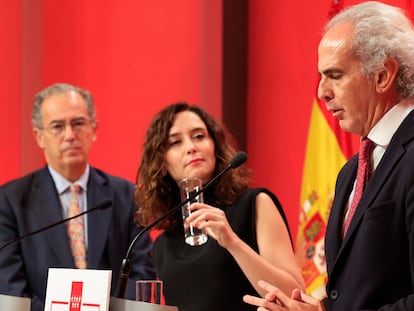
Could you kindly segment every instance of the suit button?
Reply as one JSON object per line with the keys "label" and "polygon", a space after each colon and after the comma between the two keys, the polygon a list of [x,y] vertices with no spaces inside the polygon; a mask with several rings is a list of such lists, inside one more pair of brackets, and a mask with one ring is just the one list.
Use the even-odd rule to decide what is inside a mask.
{"label": "suit button", "polygon": [[340,293],[336,290],[332,290],[331,292],[330,290],[330,294],[329,296],[331,300],[336,300],[338,298],[339,294]]}

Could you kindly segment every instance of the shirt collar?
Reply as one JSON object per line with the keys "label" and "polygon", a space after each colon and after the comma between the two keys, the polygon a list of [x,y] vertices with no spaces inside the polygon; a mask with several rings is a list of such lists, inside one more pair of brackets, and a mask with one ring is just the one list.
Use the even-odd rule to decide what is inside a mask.
{"label": "shirt collar", "polygon": [[73,183],[70,182],[65,178],[61,175],[49,165],[47,166],[51,175],[53,180],[54,180],[56,188],[59,194],[61,194],[66,191],[71,184],[78,184],[85,192],[87,189],[87,184],[89,176],[90,167],[88,163],[84,172],[78,180]]}
{"label": "shirt collar", "polygon": [[414,99],[405,99],[390,109],[375,125],[371,130],[367,136],[367,137],[377,145],[387,147],[398,128],[406,117],[414,108]]}

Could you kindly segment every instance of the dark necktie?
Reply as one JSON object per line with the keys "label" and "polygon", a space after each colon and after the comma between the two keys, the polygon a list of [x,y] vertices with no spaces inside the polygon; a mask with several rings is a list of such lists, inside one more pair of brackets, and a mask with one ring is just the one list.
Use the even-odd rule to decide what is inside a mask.
{"label": "dark necktie", "polygon": [[354,194],[350,209],[347,216],[345,220],[343,232],[343,236],[344,238],[348,229],[353,216],[361,198],[363,192],[368,181],[369,175],[369,167],[371,151],[373,146],[373,142],[367,138],[363,138],[361,142],[360,147],[358,158],[358,165],[356,182]]}

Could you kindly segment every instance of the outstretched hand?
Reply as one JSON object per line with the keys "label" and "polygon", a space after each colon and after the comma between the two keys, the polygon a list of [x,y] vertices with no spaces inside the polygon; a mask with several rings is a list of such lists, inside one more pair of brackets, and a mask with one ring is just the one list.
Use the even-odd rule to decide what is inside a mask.
{"label": "outstretched hand", "polygon": [[259,281],[258,285],[267,292],[264,298],[256,297],[257,296],[245,295],[242,300],[247,303],[258,307],[257,311],[279,311],[283,310],[302,311],[325,311],[323,303],[319,300],[313,297],[308,295],[302,291],[298,289],[292,291],[291,297],[288,296],[276,287],[264,281]]}

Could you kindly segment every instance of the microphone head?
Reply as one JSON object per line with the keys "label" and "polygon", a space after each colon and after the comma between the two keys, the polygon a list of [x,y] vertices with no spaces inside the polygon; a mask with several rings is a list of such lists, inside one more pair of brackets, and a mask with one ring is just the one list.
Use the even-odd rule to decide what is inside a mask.
{"label": "microphone head", "polygon": [[247,153],[243,151],[240,151],[230,160],[229,167],[233,169],[238,167],[244,163],[247,159]]}

